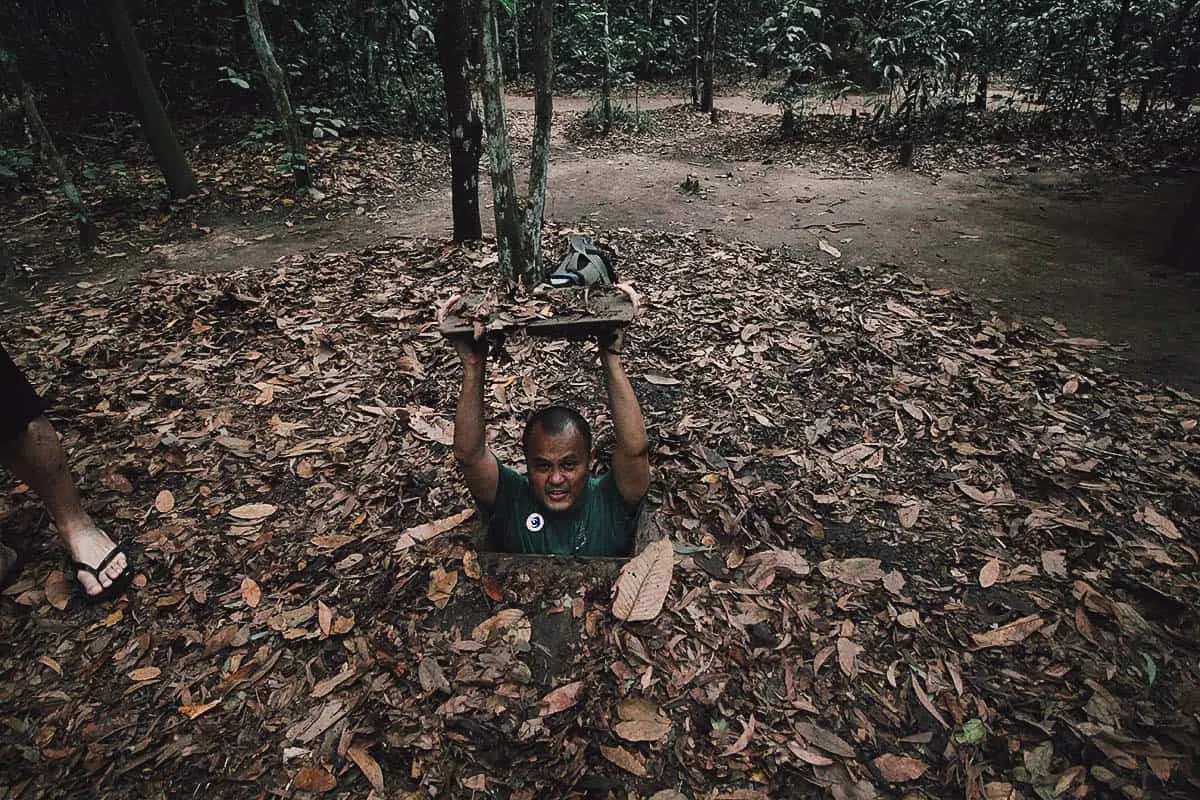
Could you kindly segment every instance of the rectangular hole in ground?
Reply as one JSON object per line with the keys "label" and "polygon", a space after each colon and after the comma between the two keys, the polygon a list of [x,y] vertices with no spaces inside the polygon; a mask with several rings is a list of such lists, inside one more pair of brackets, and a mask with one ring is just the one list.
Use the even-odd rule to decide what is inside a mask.
{"label": "rectangular hole in ground", "polygon": [[500,548],[498,539],[489,535],[489,520],[486,514],[479,514],[472,537],[473,545],[480,557],[481,565],[486,559],[493,559],[498,556],[510,559],[530,559],[532,564],[540,560],[547,560],[585,563],[594,562],[613,562],[618,567],[643,550],[645,546],[661,536],[657,509],[645,505],[639,515],[635,529],[632,549],[628,555],[607,557],[542,554],[511,553]]}

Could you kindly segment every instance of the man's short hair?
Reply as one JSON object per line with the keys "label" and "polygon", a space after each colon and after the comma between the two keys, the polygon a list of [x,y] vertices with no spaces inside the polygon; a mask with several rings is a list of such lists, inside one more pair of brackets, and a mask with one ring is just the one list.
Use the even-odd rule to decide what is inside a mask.
{"label": "man's short hair", "polygon": [[590,426],[584,417],[573,409],[562,406],[549,406],[536,412],[527,420],[522,439],[523,450],[528,453],[533,430],[539,428],[548,434],[555,435],[562,434],[572,429],[578,432],[584,438],[586,449],[590,454],[592,447],[592,434]]}

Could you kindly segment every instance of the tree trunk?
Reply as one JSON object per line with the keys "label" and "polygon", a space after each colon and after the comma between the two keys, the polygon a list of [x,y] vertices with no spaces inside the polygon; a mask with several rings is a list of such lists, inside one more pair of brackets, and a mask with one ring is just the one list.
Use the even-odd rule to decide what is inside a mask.
{"label": "tree trunk", "polygon": [[601,91],[602,111],[602,131],[606,136],[612,129],[612,103],[611,99],[612,63],[610,26],[608,4],[606,0],[604,10],[603,48],[604,68]]}
{"label": "tree trunk", "polygon": [[1170,266],[1187,271],[1200,271],[1200,182],[1198,182],[1190,200],[1175,225],[1164,259]]}
{"label": "tree trunk", "polygon": [[700,109],[699,83],[703,65],[701,27],[699,5],[699,0],[692,0],[692,29],[693,49],[691,83],[692,107]]}
{"label": "tree trunk", "polygon": [[1106,92],[1106,115],[1113,126],[1121,125],[1123,117],[1124,63],[1127,46],[1126,35],[1132,0],[1122,0],[1113,32],[1107,61]]}
{"label": "tree trunk", "polygon": [[453,229],[453,241],[461,242],[479,239],[482,235],[478,186],[478,170],[482,144],[482,127],[473,101],[468,72],[475,30],[472,0],[445,0],[439,13],[438,52],[447,107],[450,155]]}
{"label": "tree trunk", "polygon": [[974,109],[980,111],[986,111],[989,89],[989,74],[985,69],[978,72],[978,82],[973,104]]}
{"label": "tree trunk", "polygon": [[520,29],[519,6],[518,2],[512,2],[512,9],[513,22],[512,27],[512,33],[514,56],[514,60],[513,64],[514,70],[513,75],[519,79],[521,72],[520,45],[519,33]]}
{"label": "tree trunk", "polygon": [[72,207],[78,228],[80,250],[88,253],[94,249],[98,238],[97,230],[80,195],[72,174],[56,147],[50,132],[40,115],[32,89],[19,73],[15,63],[10,61],[8,67],[9,79],[20,100],[28,122],[38,142],[39,149],[58,179],[61,191]]}
{"label": "tree trunk", "polygon": [[516,194],[504,108],[504,80],[500,54],[500,43],[495,10],[495,0],[479,0],[483,56],[482,61],[482,82],[480,88],[487,134],[486,140],[493,193],[498,259],[502,276],[511,283],[517,280],[515,269],[525,270],[525,254],[523,250],[520,211]]}
{"label": "tree trunk", "polygon": [[554,0],[540,0],[537,9],[534,62],[535,120],[527,201],[523,218],[524,227],[526,263],[523,276],[526,286],[531,287],[543,281],[541,235],[548,179],[550,139],[553,105],[553,42]]}
{"label": "tree trunk", "polygon": [[283,128],[289,153],[288,157],[297,190],[319,199],[319,192],[315,192],[307,160],[305,138],[288,96],[285,75],[276,60],[261,19],[258,0],[245,0],[245,10],[252,41],[279,121]]}
{"label": "tree trunk", "polygon": [[125,67],[137,96],[137,104],[148,141],[166,181],[169,193],[173,199],[198,194],[200,190],[183,150],[178,141],[148,70],[145,55],[137,40],[123,0],[103,0],[112,27],[115,47],[121,54]]}
{"label": "tree trunk", "polygon": [[717,21],[719,0],[712,0],[711,5],[706,9],[705,28],[705,37],[703,67],[703,83],[700,108],[713,114],[715,122],[714,91],[714,80],[716,45]]}

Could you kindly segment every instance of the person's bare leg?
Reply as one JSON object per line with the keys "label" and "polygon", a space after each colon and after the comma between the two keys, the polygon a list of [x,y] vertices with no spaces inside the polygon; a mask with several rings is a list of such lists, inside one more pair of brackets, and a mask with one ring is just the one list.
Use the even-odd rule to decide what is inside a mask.
{"label": "person's bare leg", "polygon": [[[58,437],[49,420],[42,416],[31,422],[24,431],[0,450],[0,459],[40,497],[63,537],[73,560],[89,565],[97,565],[114,548],[114,542],[96,526],[83,507]],[[96,594],[111,585],[127,566],[125,555],[119,553],[99,575],[99,583],[87,572],[79,571],[76,576],[86,593]]]}

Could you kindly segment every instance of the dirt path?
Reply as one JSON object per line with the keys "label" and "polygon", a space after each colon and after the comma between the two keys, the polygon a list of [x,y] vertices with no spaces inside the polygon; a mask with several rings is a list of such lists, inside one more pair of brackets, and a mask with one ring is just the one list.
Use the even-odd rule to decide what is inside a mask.
{"label": "dirt path", "polygon": [[[824,261],[833,257],[817,248],[821,237],[840,252],[848,265],[894,269],[927,279],[932,285],[960,289],[1012,316],[1028,319],[1050,317],[1067,326],[1071,333],[1129,345],[1121,371],[1149,382],[1162,382],[1196,392],[1200,387],[1200,278],[1172,273],[1153,261],[1188,190],[1188,183],[1176,176],[1106,177],[1066,172],[949,174],[936,181],[903,170],[867,178],[834,178],[796,167],[740,163],[697,164],[621,153],[610,158],[559,158],[552,166],[547,215],[562,223],[582,222],[598,228],[653,227],[671,231],[701,230],[766,246],[786,245]],[[439,196],[416,206],[384,229],[389,233],[449,236],[449,199]],[[700,178],[702,194],[689,197],[677,188],[690,172]]]}

